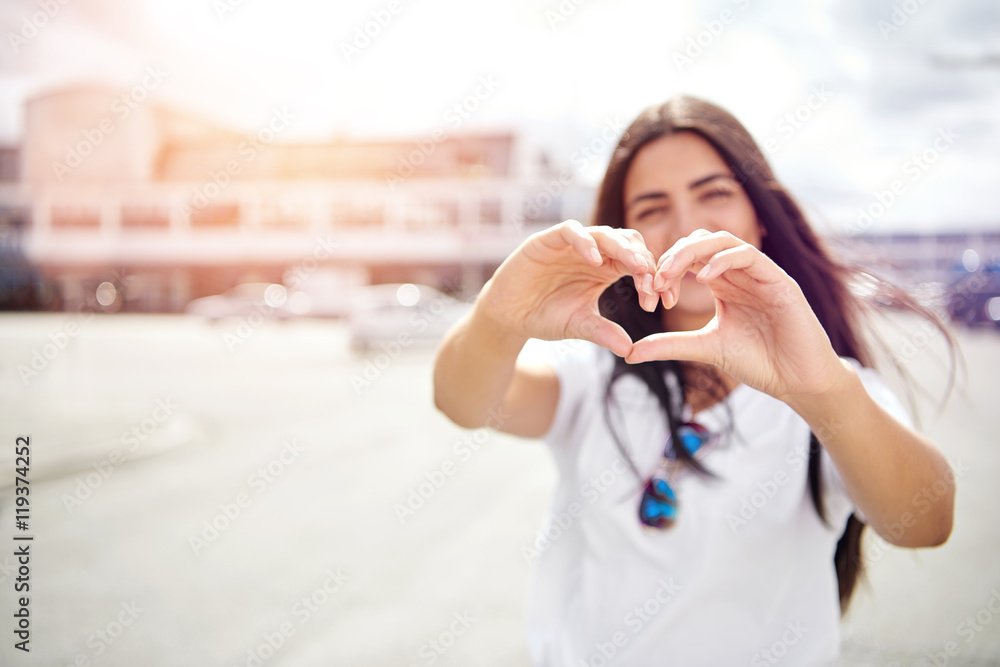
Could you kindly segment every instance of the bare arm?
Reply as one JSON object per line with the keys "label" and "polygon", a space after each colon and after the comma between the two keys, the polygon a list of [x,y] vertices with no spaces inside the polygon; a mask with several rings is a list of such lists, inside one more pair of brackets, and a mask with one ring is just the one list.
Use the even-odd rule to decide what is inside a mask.
{"label": "bare arm", "polygon": [[540,437],[548,430],[555,412],[559,394],[558,378],[548,366],[517,364],[517,357],[527,338],[505,331],[492,322],[478,309],[474,309],[448,333],[438,355],[434,370],[434,393],[436,406],[457,424],[467,428],[489,427],[523,437]]}
{"label": "bare arm", "polygon": [[948,540],[953,524],[955,481],[950,465],[938,449],[925,437],[896,420],[868,395],[855,370],[847,362],[841,362],[845,369],[839,380],[831,389],[821,393],[794,397],[785,401],[807,421],[833,460],[849,494],[878,534],[892,544],[905,547],[938,546]]}

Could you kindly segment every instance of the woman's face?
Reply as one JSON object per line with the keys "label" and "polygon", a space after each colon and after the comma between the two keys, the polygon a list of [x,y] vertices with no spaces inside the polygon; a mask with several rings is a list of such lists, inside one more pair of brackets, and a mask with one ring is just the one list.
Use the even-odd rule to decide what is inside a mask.
{"label": "woman's face", "polygon": [[[625,226],[640,232],[653,255],[657,259],[677,241],[697,230],[726,231],[759,249],[763,231],[748,196],[718,152],[697,133],[686,131],[660,138],[644,146],[635,156],[626,175],[624,187]],[[693,273],[688,272],[683,280],[677,303],[665,316],[693,318],[707,322],[715,314],[715,300],[708,286],[696,281]]]}

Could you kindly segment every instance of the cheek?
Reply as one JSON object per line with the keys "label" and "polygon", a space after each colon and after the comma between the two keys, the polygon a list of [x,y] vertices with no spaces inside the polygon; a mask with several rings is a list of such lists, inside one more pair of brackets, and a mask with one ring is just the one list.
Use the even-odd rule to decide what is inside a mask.
{"label": "cheek", "polygon": [[725,229],[742,240],[759,248],[761,236],[760,225],[757,219],[756,214],[752,206],[747,202],[745,206],[735,207],[733,211],[727,217],[725,224]]}

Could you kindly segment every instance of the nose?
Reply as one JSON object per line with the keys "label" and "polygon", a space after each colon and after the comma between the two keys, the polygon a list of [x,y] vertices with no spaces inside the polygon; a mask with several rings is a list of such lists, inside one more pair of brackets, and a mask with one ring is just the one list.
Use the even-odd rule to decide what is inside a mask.
{"label": "nose", "polygon": [[712,232],[710,220],[700,213],[694,203],[689,201],[677,201],[669,214],[655,229],[648,230],[646,241],[647,245],[657,258],[671,248],[678,241],[699,229],[708,229]]}
{"label": "nose", "polygon": [[699,229],[708,228],[705,218],[698,209],[694,202],[689,199],[685,198],[676,202],[674,210],[675,218],[672,228],[674,238],[670,240],[671,245],[678,240],[689,235]]}

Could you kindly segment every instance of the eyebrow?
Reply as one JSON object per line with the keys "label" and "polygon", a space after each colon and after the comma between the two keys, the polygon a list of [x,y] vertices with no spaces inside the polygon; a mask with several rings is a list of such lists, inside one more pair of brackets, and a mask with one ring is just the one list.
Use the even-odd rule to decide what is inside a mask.
{"label": "eyebrow", "polygon": [[[719,173],[711,174],[692,182],[688,186],[688,190],[693,190],[705,184],[717,179],[721,179],[736,180],[730,173]],[[666,192],[660,191],[654,191],[641,194],[632,199],[626,206],[626,210],[638,203],[645,200],[654,199],[668,199],[669,197]]]}

